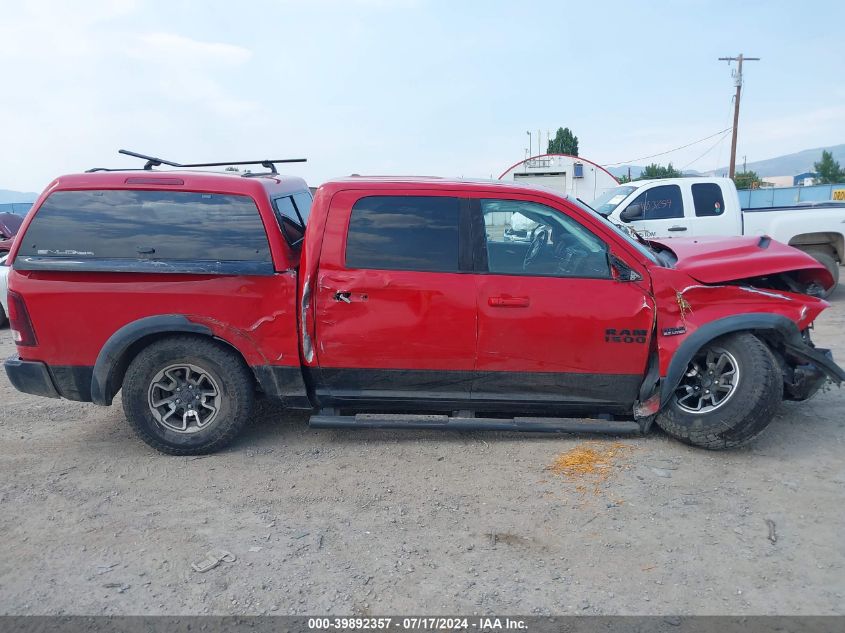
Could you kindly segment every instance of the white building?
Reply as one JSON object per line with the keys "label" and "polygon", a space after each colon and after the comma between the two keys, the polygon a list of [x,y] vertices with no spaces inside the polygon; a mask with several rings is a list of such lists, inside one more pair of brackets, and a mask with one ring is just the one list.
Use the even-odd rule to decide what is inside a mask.
{"label": "white building", "polygon": [[525,159],[514,164],[499,176],[499,180],[509,180],[540,185],[558,190],[589,203],[607,190],[617,186],[618,182],[613,175],[599,165],[582,157],[560,154],[544,154]]}

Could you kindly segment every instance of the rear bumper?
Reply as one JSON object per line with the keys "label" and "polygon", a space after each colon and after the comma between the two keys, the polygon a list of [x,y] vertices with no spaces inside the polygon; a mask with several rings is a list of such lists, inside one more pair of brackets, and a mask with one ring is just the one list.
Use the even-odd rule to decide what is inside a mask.
{"label": "rear bumper", "polygon": [[93,368],[82,366],[51,366],[39,361],[24,361],[17,357],[10,357],[3,363],[7,376],[14,387],[21,392],[45,397],[58,398],[64,398],[75,401],[90,402]]}
{"label": "rear bumper", "polygon": [[9,380],[16,389],[24,393],[53,398],[60,398],[60,394],[56,388],[46,364],[35,361],[24,361],[15,357],[7,359],[4,363],[4,367]]}

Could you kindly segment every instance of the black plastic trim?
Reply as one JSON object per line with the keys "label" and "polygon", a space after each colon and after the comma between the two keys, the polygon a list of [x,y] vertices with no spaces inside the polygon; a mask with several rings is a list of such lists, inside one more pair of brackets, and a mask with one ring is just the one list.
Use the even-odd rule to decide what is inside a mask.
{"label": "black plastic trim", "polygon": [[91,389],[93,372],[94,368],[90,366],[49,366],[48,368],[53,378],[53,381],[61,397],[69,400],[85,402],[91,402]]}
{"label": "black plastic trim", "polygon": [[91,401],[99,405],[111,405],[114,396],[121,386],[115,383],[116,369],[122,365],[126,353],[133,344],[143,338],[154,334],[184,332],[195,333],[211,336],[212,332],[208,327],[190,321],[183,315],[159,315],[140,319],[126,325],[115,332],[104,344],[96,360],[91,379]]}
{"label": "black plastic trim", "polygon": [[60,398],[60,394],[56,388],[46,364],[36,361],[24,361],[17,357],[7,358],[4,364],[4,368],[11,384],[20,392],[51,398]]}
{"label": "black plastic trim", "polygon": [[314,408],[309,398],[301,366],[287,366],[265,365],[252,367],[261,388],[267,396],[281,399],[286,408],[305,410],[310,410]]}
{"label": "black plastic trim", "polygon": [[319,375],[315,374],[314,399],[322,407],[390,409],[395,408],[435,411],[456,408],[471,408],[475,410],[495,412],[528,411],[610,412],[630,414],[643,378],[639,375],[614,375],[554,372],[481,372],[462,370],[424,370],[333,368],[321,367]]}

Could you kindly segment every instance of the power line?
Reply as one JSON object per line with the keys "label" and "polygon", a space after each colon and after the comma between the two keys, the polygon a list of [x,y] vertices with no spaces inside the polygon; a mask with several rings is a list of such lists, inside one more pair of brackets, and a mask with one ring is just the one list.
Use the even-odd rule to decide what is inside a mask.
{"label": "power line", "polygon": [[651,155],[612,163],[606,163],[602,166],[608,167],[631,163],[656,157],[661,156],[681,150],[723,134],[732,130],[733,128],[729,127],[718,132],[692,142],[666,151]]}
{"label": "power line", "polygon": [[723,142],[731,128],[729,128],[716,142],[716,143],[709,147],[706,151],[696,158],[688,163],[679,170],[682,171],[686,169],[698,161],[709,153]]}

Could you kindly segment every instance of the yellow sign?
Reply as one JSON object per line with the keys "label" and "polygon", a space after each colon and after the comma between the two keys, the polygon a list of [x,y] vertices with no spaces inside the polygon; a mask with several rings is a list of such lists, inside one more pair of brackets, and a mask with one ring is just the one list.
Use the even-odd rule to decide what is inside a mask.
{"label": "yellow sign", "polygon": [[832,200],[839,201],[845,201],[845,189],[833,189],[832,192]]}

